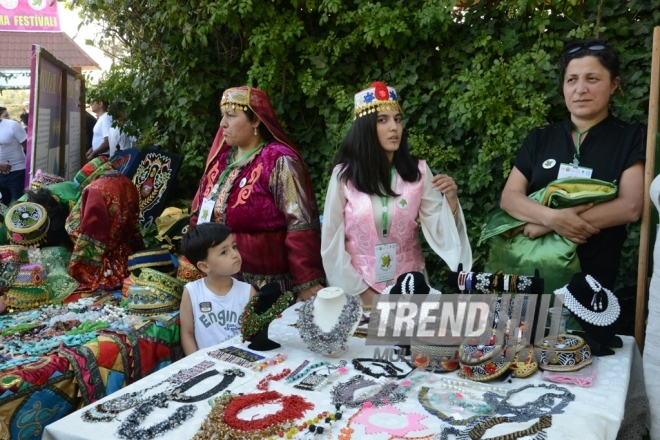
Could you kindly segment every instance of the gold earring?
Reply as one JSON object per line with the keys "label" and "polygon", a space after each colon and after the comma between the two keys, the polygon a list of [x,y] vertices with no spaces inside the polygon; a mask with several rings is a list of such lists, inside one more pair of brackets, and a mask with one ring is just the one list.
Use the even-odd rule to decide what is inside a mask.
{"label": "gold earring", "polygon": [[254,136],[257,136],[258,134],[257,128],[255,126],[253,132]]}

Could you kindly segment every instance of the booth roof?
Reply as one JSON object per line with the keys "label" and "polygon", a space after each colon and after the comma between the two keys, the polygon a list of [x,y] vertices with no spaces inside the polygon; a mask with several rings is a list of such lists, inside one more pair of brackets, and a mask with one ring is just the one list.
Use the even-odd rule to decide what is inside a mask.
{"label": "booth roof", "polygon": [[100,70],[100,66],[73,40],[63,32],[21,32],[1,31],[0,36],[0,68],[30,68],[32,44],[40,45],[64,63],[76,70]]}

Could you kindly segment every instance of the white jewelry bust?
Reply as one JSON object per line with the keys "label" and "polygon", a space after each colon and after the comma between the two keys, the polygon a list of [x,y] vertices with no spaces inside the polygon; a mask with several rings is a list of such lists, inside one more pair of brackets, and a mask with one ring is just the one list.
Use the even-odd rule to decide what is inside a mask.
{"label": "white jewelry bust", "polygon": [[[314,310],[313,323],[317,325],[322,331],[326,333],[331,331],[338,321],[342,311],[347,302],[347,297],[343,290],[338,287],[327,287],[318,291],[314,301]],[[360,321],[359,317],[353,324],[349,332],[348,336],[349,340],[355,332]],[[330,357],[341,357],[345,352],[345,350],[338,350],[328,355]],[[358,316],[362,316],[362,308],[360,307]]]}

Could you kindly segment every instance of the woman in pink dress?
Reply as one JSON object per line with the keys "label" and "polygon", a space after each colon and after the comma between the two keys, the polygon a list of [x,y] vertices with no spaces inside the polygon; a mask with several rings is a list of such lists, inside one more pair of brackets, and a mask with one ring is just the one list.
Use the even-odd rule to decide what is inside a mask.
{"label": "woman in pink dress", "polygon": [[425,263],[419,239],[419,223],[429,245],[447,264],[451,270],[456,271],[460,262],[465,270],[470,270],[472,257],[464,218],[457,196],[457,187],[452,178],[446,175],[439,178],[436,191],[431,182],[432,174],[425,162],[411,156],[402,122],[402,114],[395,90],[377,81],[367,89],[355,95],[354,122],[337,155],[326,198],[322,236],[322,258],[329,285],[340,287],[348,294],[361,296],[363,303],[370,305],[374,294],[379,293],[400,275],[412,271],[424,271]]}

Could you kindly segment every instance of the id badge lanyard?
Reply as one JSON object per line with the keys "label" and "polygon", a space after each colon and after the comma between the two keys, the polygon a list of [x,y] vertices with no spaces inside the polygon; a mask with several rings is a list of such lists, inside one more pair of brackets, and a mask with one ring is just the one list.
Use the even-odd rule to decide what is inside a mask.
{"label": "id badge lanyard", "polygon": [[573,128],[576,133],[577,137],[576,148],[576,152],[574,155],[572,166],[575,168],[579,167],[581,140],[582,135],[586,134],[592,127],[589,128],[581,132],[575,127]]}
{"label": "id badge lanyard", "polygon": [[[381,213],[382,224],[382,228],[383,238],[387,238],[388,232],[388,220],[389,200],[389,196],[381,196],[382,214]],[[392,180],[394,180],[395,174],[394,168],[391,168],[391,178],[390,185]]]}
{"label": "id badge lanyard", "polygon": [[202,211],[200,215],[200,220],[203,222],[210,222],[212,214],[211,209],[215,204],[215,200],[219,191],[219,189],[227,175],[234,169],[237,164],[253,155],[257,153],[265,146],[265,142],[261,142],[258,146],[244,154],[229,164],[226,168],[220,175],[210,194],[204,199],[202,206]]}
{"label": "id badge lanyard", "polygon": [[[374,279],[376,283],[390,282],[394,280],[396,276],[396,243],[383,240],[383,243],[377,243],[374,248],[375,256]],[[388,235],[388,218],[389,196],[381,197],[382,215],[381,213],[383,238],[386,239]],[[392,167],[390,185],[392,180],[394,180],[395,172]]]}

